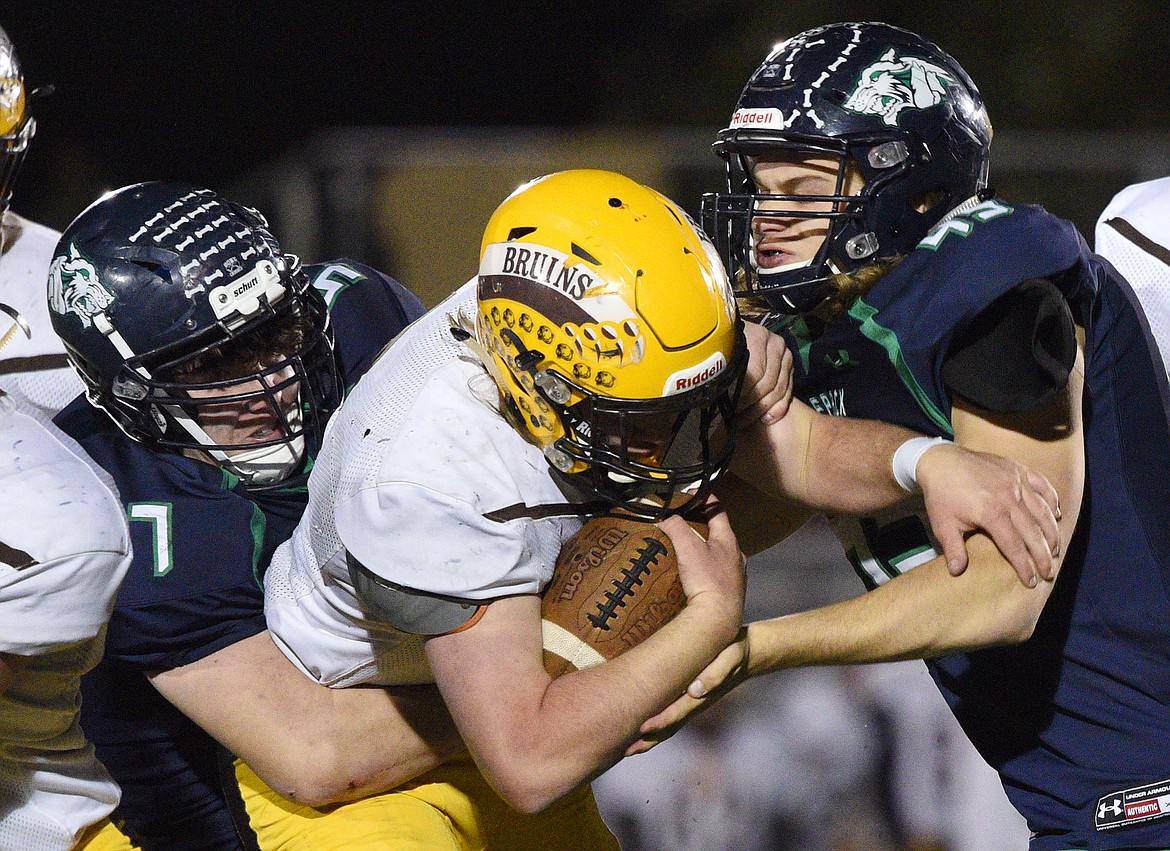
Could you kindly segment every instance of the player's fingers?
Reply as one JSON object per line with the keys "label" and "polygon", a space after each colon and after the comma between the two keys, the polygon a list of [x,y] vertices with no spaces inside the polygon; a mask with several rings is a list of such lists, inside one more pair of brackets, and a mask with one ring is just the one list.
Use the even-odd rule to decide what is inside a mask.
{"label": "player's fingers", "polygon": [[964,536],[959,528],[952,526],[942,530],[935,530],[936,538],[943,549],[943,554],[946,559],[948,571],[954,576],[960,576],[965,570],[968,563],[968,556]]}
{"label": "player's fingers", "polygon": [[707,541],[730,541],[734,542],[735,539],[726,510],[712,494],[704,505],[704,515],[708,528]]}
{"label": "player's fingers", "polygon": [[773,387],[773,388],[741,409],[737,417],[736,425],[741,429],[746,429],[758,423],[768,424],[782,418],[787,411],[788,405],[785,389]]}
{"label": "player's fingers", "polygon": [[680,724],[690,714],[702,705],[702,701],[693,699],[688,695],[684,694],[659,713],[644,722],[639,729],[639,735],[644,738],[658,738],[663,732]]}
{"label": "player's fingers", "polygon": [[687,688],[687,694],[696,701],[700,700],[723,684],[736,668],[743,662],[744,654],[743,645],[737,641],[725,648],[716,657]]}
{"label": "player's fingers", "polygon": [[[1025,504],[1012,511],[1013,520],[1035,566],[1038,577],[1050,580],[1054,571],[1052,551],[1044,524]],[[1050,515],[1045,511],[1048,516],[1048,522],[1054,522]]]}
{"label": "player's fingers", "polygon": [[1059,555],[1061,547],[1060,531],[1057,519],[1052,510],[1051,504],[1038,493],[1029,490],[1024,493],[1023,503],[1038,531],[1047,552],[1043,554],[1048,565],[1040,565],[1045,578],[1050,578],[1044,568],[1051,568],[1051,560]]}
{"label": "player's fingers", "polygon": [[1010,513],[998,514],[982,523],[981,525],[1016,572],[1023,584],[1030,588],[1037,584],[1037,571],[1028,547]]}
{"label": "player's fingers", "polygon": [[1059,494],[1048,479],[1035,471],[1027,469],[1027,483],[1032,492],[1040,496],[1050,508],[1052,513],[1057,520],[1061,519],[1061,514]]}
{"label": "player's fingers", "polygon": [[701,551],[705,544],[704,539],[685,521],[681,515],[672,515],[657,522],[660,528],[667,534],[674,546],[679,561],[692,561],[701,555]]}
{"label": "player's fingers", "polygon": [[628,757],[647,752],[655,746],[659,742],[645,739],[638,739],[626,749],[624,756]]}

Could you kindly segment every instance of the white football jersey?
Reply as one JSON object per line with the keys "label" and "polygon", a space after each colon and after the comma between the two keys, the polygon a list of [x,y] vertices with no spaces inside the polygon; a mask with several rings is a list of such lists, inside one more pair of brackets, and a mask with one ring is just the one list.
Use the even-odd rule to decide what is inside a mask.
{"label": "white football jersey", "polygon": [[562,543],[583,525],[570,503],[581,501],[558,487],[540,450],[521,437],[499,412],[499,392],[479,360],[451,334],[456,314],[475,315],[474,280],[407,329],[361,379],[329,424],[322,450],[309,479],[309,505],[292,538],[277,550],[266,575],[266,618],[275,642],[305,674],[326,685],[340,687],[359,683],[404,684],[432,681],[419,635],[397,630],[372,612],[354,587],[347,565],[347,553],[389,586],[405,593],[404,606],[416,592],[477,603],[508,595],[539,593],[550,578]]}
{"label": "white football jersey", "polygon": [[127,522],[111,483],[74,442],[5,395],[0,398],[0,652],[25,657],[8,689],[0,695],[0,849],[31,851],[66,851],[85,828],[108,815],[119,801],[119,790],[97,761],[78,724],[80,677],[101,659],[103,633],[119,585],[131,561]]}
{"label": "white football jersey", "polygon": [[1109,260],[1128,281],[1141,303],[1168,372],[1170,372],[1170,177],[1130,185],[1114,196],[1099,218],[1095,233],[1095,252]]}
{"label": "white football jersey", "polygon": [[[3,218],[3,253],[0,257],[0,302],[14,308],[26,319],[32,333],[29,339],[19,328],[0,352],[0,387],[11,395],[51,416],[83,391],[83,385],[66,360],[64,347],[52,328],[47,307],[47,289],[48,271],[60,233],[8,212]],[[0,336],[12,328],[13,320],[5,314],[0,314]]]}

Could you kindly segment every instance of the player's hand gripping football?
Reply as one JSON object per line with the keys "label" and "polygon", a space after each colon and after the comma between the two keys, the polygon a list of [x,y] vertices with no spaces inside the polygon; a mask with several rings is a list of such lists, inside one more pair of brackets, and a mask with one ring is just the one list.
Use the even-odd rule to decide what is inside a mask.
{"label": "player's hand gripping football", "polygon": [[625,756],[645,752],[674,734],[693,713],[701,712],[738,685],[751,677],[749,627],[745,626],[740,629],[737,637],[708,665],[690,685],[685,693],[660,713],[644,722],[639,731],[640,737],[626,749]]}
{"label": "player's hand gripping football", "polygon": [[964,536],[977,529],[985,531],[1012,565],[1025,585],[1035,587],[1038,577],[1048,580],[1054,576],[1054,558],[1060,554],[1061,542],[1057,521],[1061,517],[1057,491],[1045,477],[1012,460],[987,453],[971,451],[953,444],[944,443],[929,449],[918,462],[917,478],[935,537],[943,547],[950,572],[957,576],[966,569],[968,560]]}
{"label": "player's hand gripping football", "polygon": [[659,522],[659,526],[670,538],[677,554],[679,578],[687,601],[686,609],[697,609],[712,615],[714,624],[726,632],[720,643],[730,642],[741,624],[744,601],[746,558],[740,550],[726,513],[711,496],[706,504],[707,536],[705,540],[677,514]]}
{"label": "player's hand gripping football", "polygon": [[758,423],[765,425],[778,421],[786,415],[793,396],[793,357],[782,337],[753,322],[747,322],[744,329],[749,355],[748,365],[736,420],[738,428],[747,428]]}

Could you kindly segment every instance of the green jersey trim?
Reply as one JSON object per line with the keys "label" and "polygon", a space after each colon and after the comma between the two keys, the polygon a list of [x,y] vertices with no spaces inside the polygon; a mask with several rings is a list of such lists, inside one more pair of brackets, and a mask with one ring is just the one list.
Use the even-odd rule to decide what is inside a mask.
{"label": "green jersey trim", "polygon": [[862,334],[886,350],[888,357],[903,384],[910,392],[923,412],[949,437],[953,437],[954,431],[948,419],[923,390],[911,371],[902,352],[897,336],[893,331],[880,325],[874,318],[879,311],[860,299],[849,310],[849,315],[859,322]]}

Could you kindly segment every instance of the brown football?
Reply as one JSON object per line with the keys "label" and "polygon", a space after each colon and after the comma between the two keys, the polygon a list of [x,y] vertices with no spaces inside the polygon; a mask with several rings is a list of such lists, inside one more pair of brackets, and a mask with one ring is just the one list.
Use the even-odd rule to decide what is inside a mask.
{"label": "brown football", "polygon": [[[675,548],[667,535],[654,523],[627,517],[605,515],[588,521],[563,547],[542,600],[542,631],[545,669],[555,677],[572,670],[586,668],[612,658],[633,647],[674,617],[686,602],[678,574]],[[703,523],[690,523],[704,539],[707,531]]]}

